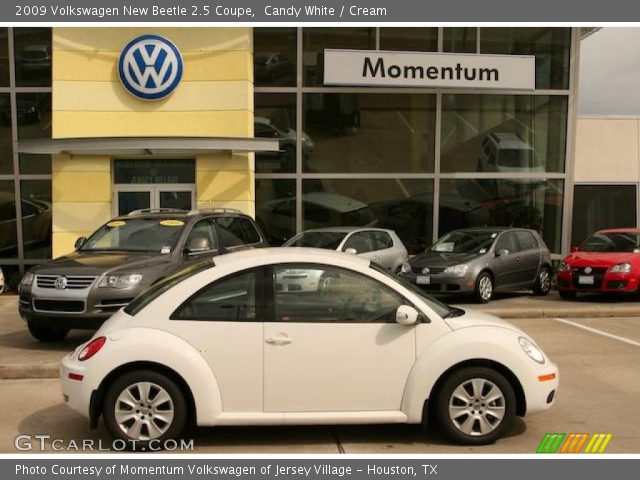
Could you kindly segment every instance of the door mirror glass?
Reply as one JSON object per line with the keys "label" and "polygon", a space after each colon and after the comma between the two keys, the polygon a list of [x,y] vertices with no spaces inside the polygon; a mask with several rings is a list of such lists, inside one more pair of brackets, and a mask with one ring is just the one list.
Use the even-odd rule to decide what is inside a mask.
{"label": "door mirror glass", "polygon": [[396,314],[396,323],[403,325],[412,325],[416,323],[419,315],[418,311],[414,308],[410,306],[406,305],[402,305],[397,308]]}
{"label": "door mirror glass", "polygon": [[348,254],[355,255],[357,254],[357,250],[354,248],[347,248],[343,251]]}
{"label": "door mirror glass", "polygon": [[187,255],[192,255],[201,253],[206,252],[211,250],[211,244],[208,238],[204,236],[196,236],[191,238],[186,248]]}
{"label": "door mirror glass", "polygon": [[496,256],[501,257],[508,256],[510,252],[506,249],[501,249],[497,251]]}
{"label": "door mirror glass", "polygon": [[86,241],[86,237],[82,236],[83,237],[78,237],[76,241],[75,242],[74,247],[76,250],[80,249],[85,242]]}

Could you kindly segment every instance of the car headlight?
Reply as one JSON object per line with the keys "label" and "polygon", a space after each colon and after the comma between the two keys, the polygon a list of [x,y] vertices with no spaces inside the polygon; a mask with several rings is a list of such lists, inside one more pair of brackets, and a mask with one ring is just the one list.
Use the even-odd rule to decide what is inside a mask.
{"label": "car headlight", "polygon": [[444,271],[444,273],[453,274],[453,275],[462,277],[466,274],[468,269],[468,265],[466,264],[458,264],[460,265],[455,265],[447,267]]}
{"label": "car headlight", "polygon": [[408,262],[404,262],[401,267],[400,271],[402,274],[406,274],[411,273],[412,269],[410,264]]}
{"label": "car headlight", "polygon": [[545,358],[543,353],[533,342],[528,339],[524,337],[519,337],[518,340],[520,345],[523,350],[530,358],[538,363],[543,364],[545,363]]}
{"label": "car headlight", "polygon": [[99,287],[104,287],[117,288],[121,289],[128,288],[138,285],[141,281],[144,276],[141,274],[123,274],[121,275],[107,275],[102,278],[99,284]]}
{"label": "car headlight", "polygon": [[28,287],[32,285],[34,280],[35,276],[32,272],[27,272],[23,277],[20,283],[20,287]]}
{"label": "car headlight", "polygon": [[621,263],[612,266],[607,270],[611,273],[630,273],[631,271],[631,264],[627,263]]}
{"label": "car headlight", "polygon": [[557,271],[560,272],[566,272],[570,270],[570,266],[565,261],[561,261],[558,267]]}

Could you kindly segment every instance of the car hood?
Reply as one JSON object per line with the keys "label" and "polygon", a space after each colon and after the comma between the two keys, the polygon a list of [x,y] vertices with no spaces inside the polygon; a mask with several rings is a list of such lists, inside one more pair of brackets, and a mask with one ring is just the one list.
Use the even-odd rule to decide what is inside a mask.
{"label": "car hood", "polygon": [[449,327],[455,330],[472,327],[485,327],[487,326],[505,328],[519,332],[522,331],[512,324],[493,315],[470,309],[465,309],[464,315],[444,319],[449,326]]}
{"label": "car hood", "polygon": [[170,256],[156,253],[124,252],[87,252],[77,251],[40,265],[31,270],[36,274],[93,275],[97,276],[106,273],[112,273],[120,271],[131,271],[135,269],[141,269],[170,263]]}
{"label": "car hood", "polygon": [[620,263],[631,263],[635,264],[640,263],[640,254],[628,252],[574,252],[565,259],[566,262],[573,266],[608,267]]}
{"label": "car hood", "polygon": [[467,263],[483,255],[476,252],[466,253],[451,253],[426,251],[412,258],[409,263],[413,266],[418,267],[443,268],[454,265]]}

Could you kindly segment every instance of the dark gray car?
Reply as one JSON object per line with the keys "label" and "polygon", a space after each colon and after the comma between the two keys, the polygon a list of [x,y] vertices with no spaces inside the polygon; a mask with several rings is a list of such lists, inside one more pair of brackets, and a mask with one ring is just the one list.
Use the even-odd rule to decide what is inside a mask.
{"label": "dark gray car", "polygon": [[410,259],[409,263],[403,266],[401,275],[429,292],[450,294],[465,293],[473,293],[480,302],[485,303],[490,301],[496,291],[510,291],[522,289],[532,289],[535,294],[546,295],[550,289],[552,271],[550,253],[543,240],[536,231],[522,228],[471,228],[452,231],[441,238],[426,251]]}
{"label": "dark gray car", "polygon": [[96,329],[117,310],[126,305],[141,292],[159,280],[185,265],[203,258],[246,248],[267,246],[262,233],[252,218],[236,210],[218,209],[207,211],[187,211],[164,209],[157,211],[141,210],[113,219],[101,227],[87,239],[79,238],[74,252],[35,267],[26,273],[19,286],[19,311],[34,338],[44,341],[61,340],[70,329]]}

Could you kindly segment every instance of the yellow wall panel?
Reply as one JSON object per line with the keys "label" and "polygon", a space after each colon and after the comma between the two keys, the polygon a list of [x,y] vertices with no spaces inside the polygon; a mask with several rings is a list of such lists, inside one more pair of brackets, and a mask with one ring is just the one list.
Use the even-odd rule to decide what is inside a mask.
{"label": "yellow wall panel", "polygon": [[206,202],[198,202],[197,208],[201,209],[224,208],[235,209],[240,211],[255,218],[255,203],[252,201],[208,201]]}
{"label": "yellow wall panel", "polygon": [[82,156],[54,155],[52,163],[52,172],[73,171],[77,171],[92,172],[97,171],[106,172],[110,172],[111,166],[111,162],[109,157],[99,156]]}
{"label": "yellow wall panel", "polygon": [[148,102],[142,101],[129,93],[120,83],[98,82],[54,81],[53,86],[54,92],[52,107],[54,111],[138,112],[175,112],[253,110],[252,99],[252,84],[246,81],[184,82],[167,98],[158,101]]}
{"label": "yellow wall panel", "polygon": [[74,251],[75,242],[77,238],[82,236],[86,237],[92,233],[91,231],[75,231],[73,232],[53,232],[52,237],[52,257],[55,258],[68,254]]}
{"label": "yellow wall panel", "polygon": [[[182,52],[185,64],[182,82],[201,81],[220,81],[243,80],[253,82],[253,72],[252,57],[249,51],[217,51],[213,52]],[[121,52],[62,51],[55,51],[52,76],[53,81],[76,81],[119,82],[117,62]]]}
{"label": "yellow wall panel", "polygon": [[197,157],[196,162],[196,167],[198,171],[210,170],[218,171],[220,170],[227,171],[242,170],[240,171],[254,170],[253,165],[253,154],[240,154],[221,153],[217,154],[203,155]]}
{"label": "yellow wall panel", "polygon": [[111,176],[110,172],[91,172],[60,171],[52,173],[52,198],[53,202],[111,202]]}
{"label": "yellow wall panel", "polygon": [[196,171],[197,192],[198,202],[219,201],[251,201],[254,199],[253,190],[253,176],[252,172],[246,171]]}
{"label": "yellow wall panel", "polygon": [[111,202],[55,202],[52,207],[53,221],[53,231],[80,231],[89,230],[93,231],[106,222],[111,218]]}
{"label": "yellow wall panel", "polygon": [[251,52],[253,46],[252,31],[251,27],[201,27],[197,28],[155,27],[132,27],[80,28],[56,27],[53,31],[53,50],[101,52],[101,51],[114,52],[119,51],[136,36],[144,34],[156,34],[164,36],[176,44],[183,52],[192,51],[246,50]]}
{"label": "yellow wall panel", "polygon": [[58,138],[118,136],[126,137],[147,136],[155,137],[168,136],[214,136],[247,137],[253,134],[253,115],[250,111],[204,112],[83,112],[53,111],[52,138]]}

